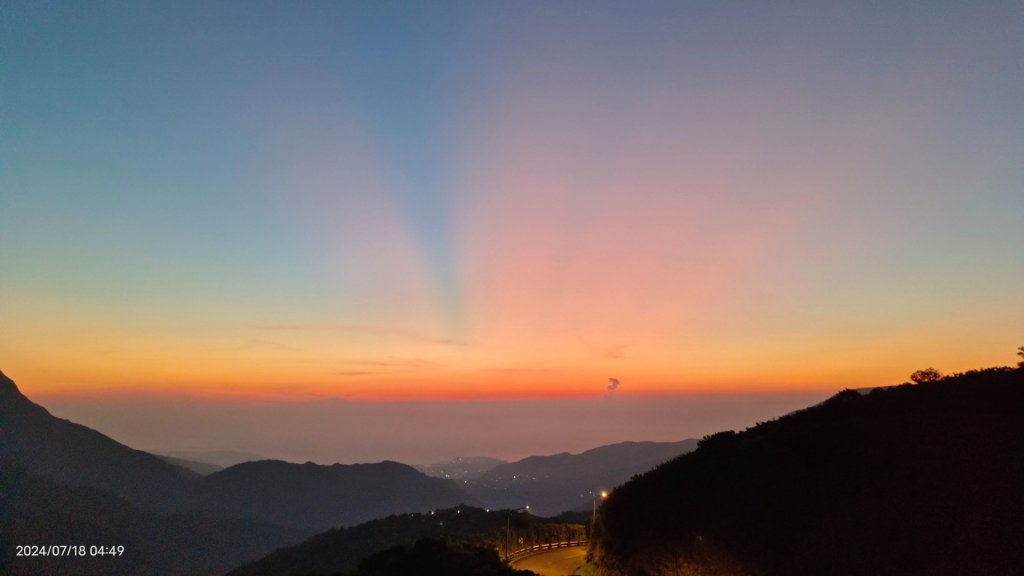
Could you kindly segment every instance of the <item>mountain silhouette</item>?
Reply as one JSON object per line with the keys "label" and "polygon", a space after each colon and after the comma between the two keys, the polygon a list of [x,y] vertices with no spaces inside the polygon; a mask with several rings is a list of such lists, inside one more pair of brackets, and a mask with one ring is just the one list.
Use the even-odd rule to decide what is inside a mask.
{"label": "mountain silhouette", "polygon": [[199,475],[203,476],[223,470],[224,467],[213,464],[158,454],[154,454],[167,463],[189,470]]}
{"label": "mountain silhouette", "polygon": [[592,551],[607,575],[673,573],[753,575],[828,574],[836,576],[943,576],[1024,574],[1024,387],[1024,370],[998,368],[956,375],[938,381],[858,392],[847,389],[819,405],[737,432],[723,432],[703,439],[698,449],[640,476],[614,491],[601,510],[597,543]]}
{"label": "mountain silhouette", "polygon": [[432,477],[447,478],[455,480],[472,479],[477,478],[498,465],[506,464],[506,461],[495,458],[479,456],[473,457],[458,457],[442,462],[423,465],[413,465],[416,469]]}
{"label": "mountain silhouette", "polygon": [[[195,463],[201,466],[215,466],[218,470],[246,462],[270,459],[266,456],[259,455],[252,453],[229,450],[195,451],[179,451],[149,450],[150,452],[162,457],[167,457]],[[203,474],[210,473],[204,470]]]}
{"label": "mountain silhouette", "polygon": [[168,462],[163,458],[125,446],[94,430],[54,416],[22,395],[13,381],[0,372],[0,462],[8,462],[33,475],[64,485],[86,486],[104,489],[143,509],[166,513],[188,512],[224,519],[243,519],[303,529],[309,534],[336,526],[351,525],[400,512],[423,511],[473,500],[450,480],[429,477],[407,465],[391,462],[325,466],[312,463],[296,464],[270,460],[242,463],[204,476]]}
{"label": "mountain silhouette", "polygon": [[144,509],[166,512],[179,510],[182,502],[197,475],[146,452],[130,448],[90,428],[53,416],[44,408],[32,402],[23,395],[12,380],[0,371],[0,461],[14,464],[29,474],[51,480],[59,484],[89,486],[107,490]]}
{"label": "mountain silhouette", "polygon": [[594,498],[603,490],[609,490],[636,475],[695,448],[698,440],[684,440],[679,442],[625,442],[598,447],[578,454],[564,453],[546,456],[533,456],[514,462],[496,466],[464,484],[465,488],[482,503],[493,508],[519,508],[529,504],[535,514],[550,516],[567,510],[590,509]]}
{"label": "mountain silhouette", "polygon": [[325,466],[312,463],[296,464],[270,460],[239,464],[201,478],[190,504],[193,510],[228,518],[241,518],[316,531],[338,526],[349,526],[398,512],[418,512],[457,505],[468,497],[450,480],[429,477],[409,466],[395,462]]}

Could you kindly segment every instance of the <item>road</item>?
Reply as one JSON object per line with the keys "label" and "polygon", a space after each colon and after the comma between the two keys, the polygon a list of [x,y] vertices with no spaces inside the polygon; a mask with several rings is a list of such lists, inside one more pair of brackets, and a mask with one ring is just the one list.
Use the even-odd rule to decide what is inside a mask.
{"label": "road", "polygon": [[530,570],[542,576],[569,576],[575,573],[575,570],[585,564],[586,547],[579,546],[569,548],[557,549],[536,554],[514,561],[513,566],[518,569],[525,569]]}

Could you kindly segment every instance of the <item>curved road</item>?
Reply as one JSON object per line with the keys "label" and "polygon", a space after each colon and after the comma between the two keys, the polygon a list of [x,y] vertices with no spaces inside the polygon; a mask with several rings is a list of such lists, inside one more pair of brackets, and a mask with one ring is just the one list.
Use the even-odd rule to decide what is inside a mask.
{"label": "curved road", "polygon": [[534,554],[514,561],[512,565],[516,568],[530,570],[542,576],[569,576],[575,574],[577,569],[585,564],[586,547],[578,546],[569,548],[557,549]]}

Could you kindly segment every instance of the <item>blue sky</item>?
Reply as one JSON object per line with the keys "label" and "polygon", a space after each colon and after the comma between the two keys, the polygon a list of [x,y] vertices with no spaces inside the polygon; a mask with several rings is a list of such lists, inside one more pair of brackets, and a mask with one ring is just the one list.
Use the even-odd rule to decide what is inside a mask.
{"label": "blue sky", "polygon": [[0,316],[0,364],[25,388],[56,396],[147,394],[282,400],[343,397],[358,401],[600,396],[609,376],[622,378],[624,394],[806,390],[893,383],[927,364],[950,371],[1011,362],[1024,325],[1024,69],[1024,7],[1018,2],[867,3],[611,2],[512,3],[7,2],[0,42]]}

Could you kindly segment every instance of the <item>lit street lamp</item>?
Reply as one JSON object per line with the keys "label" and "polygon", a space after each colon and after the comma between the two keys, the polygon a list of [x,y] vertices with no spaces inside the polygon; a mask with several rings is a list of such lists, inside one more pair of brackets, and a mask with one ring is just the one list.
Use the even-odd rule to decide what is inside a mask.
{"label": "lit street lamp", "polygon": [[592,514],[591,533],[591,537],[596,526],[596,515],[598,495],[602,501],[607,499],[608,495],[607,491],[602,490],[599,494],[594,494],[592,501]]}
{"label": "lit street lamp", "polygon": [[507,514],[506,521],[506,541],[505,552],[506,562],[508,562],[510,555],[510,519],[512,514],[515,513],[524,511],[528,513],[531,506],[527,505],[524,507],[513,510],[509,510]]}

